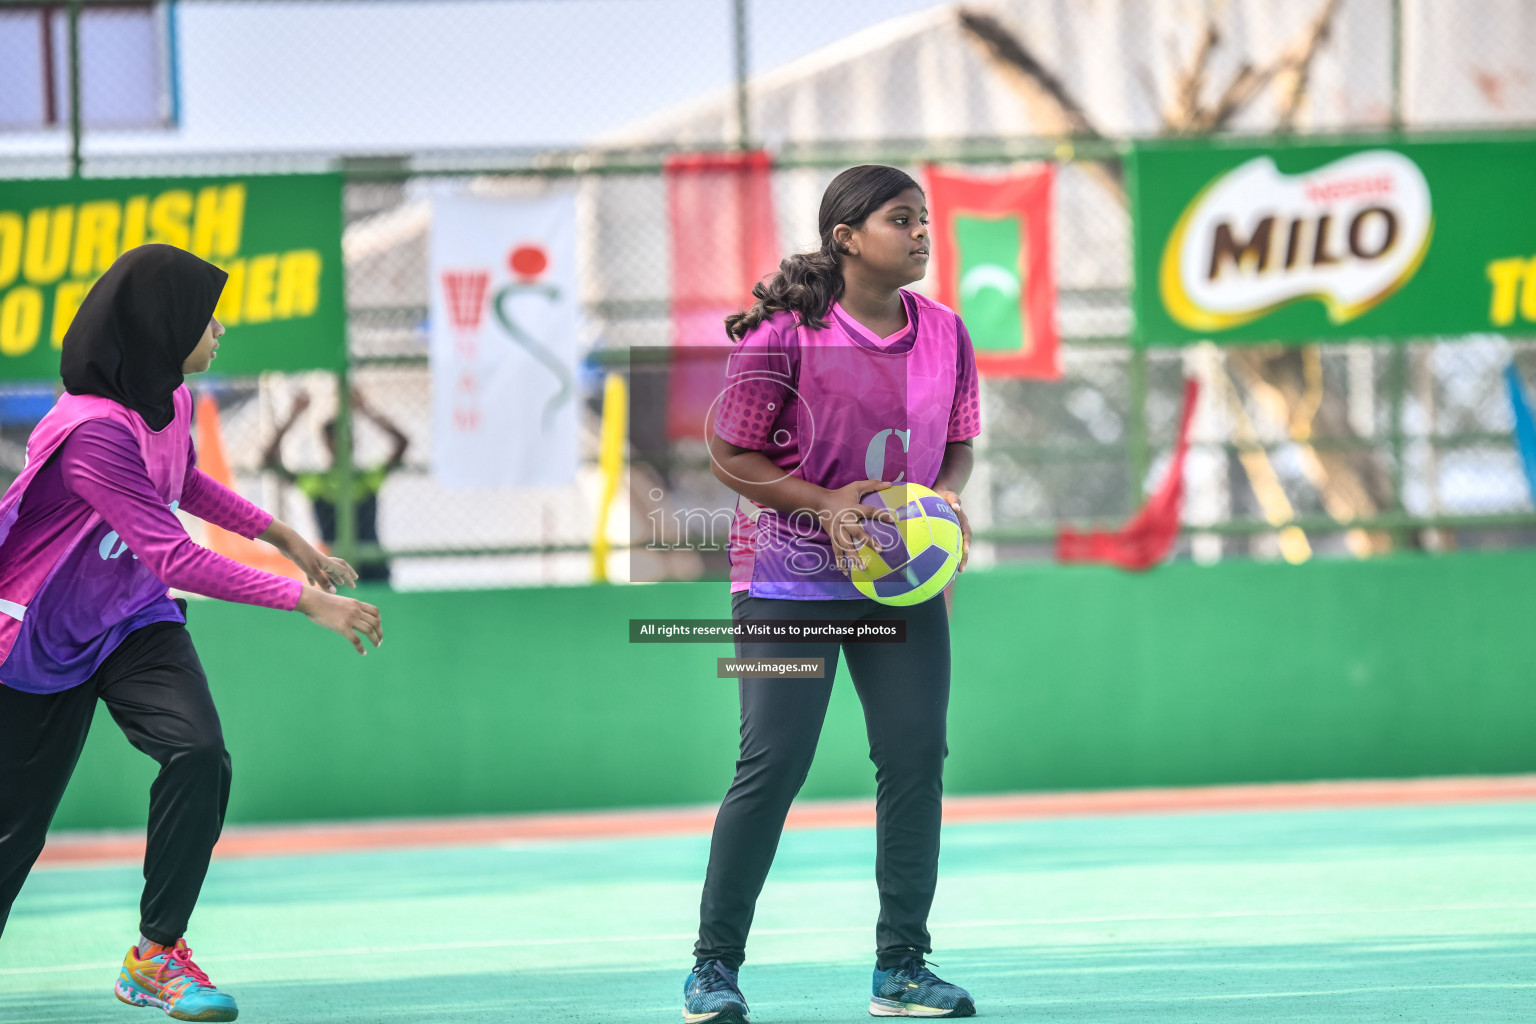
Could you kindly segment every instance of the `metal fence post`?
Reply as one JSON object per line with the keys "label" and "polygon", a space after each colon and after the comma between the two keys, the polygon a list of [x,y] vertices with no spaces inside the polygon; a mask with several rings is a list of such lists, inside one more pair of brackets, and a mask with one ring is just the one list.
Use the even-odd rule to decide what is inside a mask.
{"label": "metal fence post", "polygon": [[1391,48],[1390,63],[1390,127],[1395,131],[1403,127],[1402,93],[1402,15],[1401,0],[1391,0],[1390,11],[1390,44]]}
{"label": "metal fence post", "polygon": [[[1393,342],[1388,372],[1390,392],[1390,439],[1392,454],[1392,509],[1396,518],[1401,519],[1406,516],[1406,505],[1403,494],[1405,480],[1404,451],[1404,395],[1407,385],[1407,342]],[[1408,547],[1409,531],[1405,526],[1392,531],[1395,544],[1400,548]]]}
{"label": "metal fence post", "polygon": [[1128,446],[1131,502],[1129,512],[1133,513],[1140,504],[1144,491],[1144,484],[1150,464],[1149,441],[1145,414],[1147,386],[1146,350],[1138,346],[1132,348],[1129,365],[1129,381]]}
{"label": "metal fence post", "polygon": [[70,0],[68,12],[69,80],[71,149],[70,162],[72,178],[81,177],[81,140],[82,130],[80,68],[79,24],[82,0]]}
{"label": "metal fence post", "polygon": [[351,563],[355,562],[357,552],[356,537],[356,505],[355,501],[352,414],[349,366],[349,356],[337,374],[337,405],[335,439],[335,463],[332,468],[337,475],[336,516],[336,554]]}
{"label": "metal fence post", "polygon": [[736,148],[744,150],[749,148],[750,133],[748,103],[749,42],[747,22],[747,0],[734,0],[733,11],[735,92],[737,123]]}

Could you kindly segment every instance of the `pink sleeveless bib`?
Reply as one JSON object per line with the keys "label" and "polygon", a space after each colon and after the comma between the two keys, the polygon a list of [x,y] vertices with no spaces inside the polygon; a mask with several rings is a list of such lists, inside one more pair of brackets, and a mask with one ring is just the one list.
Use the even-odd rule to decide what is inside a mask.
{"label": "pink sleeveless bib", "polygon": [[[115,535],[109,533],[98,541],[95,536],[103,522],[101,516],[83,502],[74,503],[65,514],[24,525],[35,534],[44,533],[39,554],[24,559],[7,555],[29,486],[74,429],[90,419],[110,419],[126,427],[136,439],[151,480],[161,500],[170,505],[180,500],[189,455],[192,397],[184,385],[174,393],[174,418],[162,431],[151,431],[138,414],[114,401],[100,396],[62,395],[29,436],[24,469],[0,499],[0,664],[10,655],[27,615],[37,613],[31,604],[73,552],[83,543],[95,543],[106,549],[109,540],[117,544]],[[102,609],[104,631],[112,624],[106,620],[112,610]],[[160,595],[165,593],[164,583],[159,584]],[[102,558],[113,557],[110,550]]]}

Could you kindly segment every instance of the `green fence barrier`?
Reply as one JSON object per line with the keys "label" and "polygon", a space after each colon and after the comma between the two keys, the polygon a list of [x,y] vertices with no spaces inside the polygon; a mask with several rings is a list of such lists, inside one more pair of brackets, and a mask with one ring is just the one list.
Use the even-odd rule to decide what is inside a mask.
{"label": "green fence barrier", "polygon": [[[1536,616],[1536,552],[1401,557],[1361,563],[1170,565],[1140,576],[1089,568],[1032,567],[968,574],[958,590],[947,790],[953,793],[1536,770],[1536,706],[1524,633]],[[192,606],[192,628],[219,703],[235,769],[231,821],[468,814],[714,802],[725,792],[736,751],[736,687],[714,675],[723,644],[629,645],[628,618],[724,616],[729,603],[720,585],[682,585],[369,595],[384,611],[388,642],[366,659],[292,614],[207,602]],[[59,828],[140,827],[153,768],[101,713],[55,824]],[[874,787],[857,699],[841,679],[804,796],[869,795]]]}

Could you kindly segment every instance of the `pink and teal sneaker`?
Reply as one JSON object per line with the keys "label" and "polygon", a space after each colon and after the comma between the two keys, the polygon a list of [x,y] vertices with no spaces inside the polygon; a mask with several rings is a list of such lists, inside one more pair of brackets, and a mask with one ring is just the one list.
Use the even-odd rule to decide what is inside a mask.
{"label": "pink and teal sneaker", "polygon": [[178,939],[174,947],[162,949],[150,956],[141,958],[138,947],[131,947],[126,956],[114,989],[117,998],[128,1005],[159,1007],[172,1018],[187,1021],[228,1022],[237,1020],[238,1009],[232,996],[218,990],[192,959],[192,952],[183,939]]}

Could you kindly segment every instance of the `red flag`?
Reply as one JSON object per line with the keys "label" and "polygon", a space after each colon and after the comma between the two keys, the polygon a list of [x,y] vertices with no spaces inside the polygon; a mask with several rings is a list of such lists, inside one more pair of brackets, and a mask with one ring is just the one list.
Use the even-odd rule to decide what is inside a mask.
{"label": "red flag", "polygon": [[1189,378],[1185,383],[1184,406],[1173,456],[1162,484],[1133,518],[1120,531],[1095,531],[1081,535],[1064,526],[1058,533],[1056,554],[1058,561],[1065,563],[1095,563],[1112,564],[1128,570],[1147,570],[1166,557],[1178,535],[1183,491],[1183,470],[1188,449],[1189,433],[1198,394],[1198,382]]}
{"label": "red flag", "polygon": [[[723,324],[724,317],[751,304],[753,285],[777,268],[780,257],[776,233],[769,156],[761,151],[679,154],[668,157],[664,164],[671,238],[671,297],[672,343],[677,357],[670,368],[667,425],[668,440],[705,436],[705,418],[724,381],[724,361],[729,345]],[[719,359],[711,358],[710,348],[720,348]]]}
{"label": "red flag", "polygon": [[975,346],[979,373],[988,376],[1055,380],[1060,378],[1051,249],[1052,166],[1048,164],[1024,174],[1003,178],[973,177],[928,169],[932,231],[939,274],[939,300],[961,314]]}

